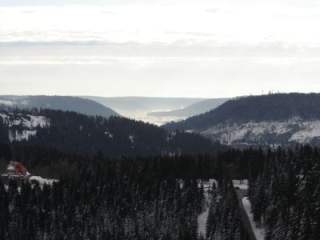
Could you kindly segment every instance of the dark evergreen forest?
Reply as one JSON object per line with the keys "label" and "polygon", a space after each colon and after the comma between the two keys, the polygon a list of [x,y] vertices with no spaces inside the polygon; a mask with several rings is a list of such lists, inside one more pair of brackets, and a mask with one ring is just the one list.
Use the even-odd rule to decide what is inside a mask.
{"label": "dark evergreen forest", "polygon": [[[250,179],[249,197],[252,203],[254,216],[257,222],[266,226],[268,239],[296,239],[315,240],[319,239],[319,186],[319,161],[320,153],[318,149],[309,147],[299,147],[289,150],[278,149],[274,150],[227,150],[208,155],[184,155],[149,157],[125,157],[111,158],[99,153],[94,155],[72,154],[44,147],[19,144],[1,144],[0,149],[0,169],[4,169],[8,161],[14,159],[25,164],[33,174],[60,180],[57,184],[41,186],[37,184],[10,182],[8,187],[0,183],[0,239],[20,240],[69,239],[182,239],[239,240],[241,225],[238,206],[231,184],[231,179]],[[204,195],[203,181],[215,178],[219,184],[213,186],[209,191],[211,199],[205,237],[197,234],[197,218],[203,209]]]}
{"label": "dark evergreen forest", "polygon": [[[167,157],[150,157],[120,158],[112,159],[104,157],[101,153],[94,156],[67,154],[47,148],[18,144],[20,145],[0,145],[0,166],[4,168],[8,160],[15,159],[25,164],[33,174],[57,178],[61,181],[50,186],[25,183],[18,184],[12,180],[7,187],[0,183],[0,211],[1,215],[0,234],[1,239],[103,239],[198,239],[197,226],[197,217],[202,210],[204,191],[201,182],[214,177],[219,182],[219,186],[213,186],[210,192],[220,206],[212,205],[212,209],[216,207],[221,211],[220,220],[215,216],[210,222],[218,221],[222,223],[217,227],[210,229],[210,234],[224,233],[225,229],[224,223],[235,213],[235,205],[229,202],[229,206],[225,208],[228,184],[223,177],[223,167],[216,157],[208,155],[191,155]],[[230,226],[227,239],[237,239],[233,233],[237,231],[239,223],[235,217],[234,225]]]}
{"label": "dark evergreen forest", "polygon": [[[102,152],[104,155],[113,156],[159,155],[187,153],[211,153],[222,146],[196,134],[181,132],[180,131],[170,132],[154,125],[121,117],[114,117],[106,118],[99,116],[89,116],[73,112],[67,112],[54,110],[40,109],[25,110],[8,108],[10,109],[0,109],[0,114],[6,115],[5,119],[0,116],[0,143],[8,143],[12,142],[32,145],[39,145],[58,149],[65,152],[69,152],[94,155],[98,152]],[[48,123],[45,127],[36,126],[30,128],[28,121],[33,117],[38,117],[45,117]],[[29,130],[36,131],[36,134],[31,136],[27,139],[10,139],[9,135],[22,135]]]}
{"label": "dark evergreen forest", "polygon": [[293,240],[313,240],[320,239],[320,152],[318,148],[305,147],[292,150],[283,150],[279,149],[274,153],[269,153],[266,158],[257,176],[251,178],[249,195],[253,206],[254,217],[257,222],[265,225],[267,230],[266,235],[266,240],[280,240],[284,239]]}

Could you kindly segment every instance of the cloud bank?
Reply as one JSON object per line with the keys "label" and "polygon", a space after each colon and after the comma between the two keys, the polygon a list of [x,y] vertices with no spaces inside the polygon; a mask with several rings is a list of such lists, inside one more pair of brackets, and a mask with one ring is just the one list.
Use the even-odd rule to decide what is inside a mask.
{"label": "cloud bank", "polygon": [[320,76],[320,30],[317,24],[320,20],[320,6],[317,1],[271,0],[218,1],[196,0],[171,0],[166,1],[146,0],[89,1],[35,0],[26,1],[18,0],[3,0],[0,4],[0,94],[54,94],[122,96],[133,95],[203,97],[223,97],[266,92],[270,90],[278,91],[314,91],[320,88],[318,77]]}

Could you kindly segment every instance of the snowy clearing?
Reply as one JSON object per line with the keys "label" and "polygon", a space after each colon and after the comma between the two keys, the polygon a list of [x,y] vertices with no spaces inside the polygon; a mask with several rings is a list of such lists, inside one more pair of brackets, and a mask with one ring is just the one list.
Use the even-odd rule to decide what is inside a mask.
{"label": "snowy clearing", "polygon": [[233,183],[233,187],[236,188],[243,190],[248,190],[249,186],[248,185],[248,180],[246,179],[242,180],[233,180],[232,183]]}

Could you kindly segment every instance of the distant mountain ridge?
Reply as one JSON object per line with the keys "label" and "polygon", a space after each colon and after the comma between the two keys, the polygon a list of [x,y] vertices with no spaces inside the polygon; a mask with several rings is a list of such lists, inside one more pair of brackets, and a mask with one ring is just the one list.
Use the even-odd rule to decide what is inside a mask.
{"label": "distant mountain ridge", "polygon": [[201,114],[207,112],[216,108],[230,99],[224,98],[218,98],[216,99],[209,99],[197,102],[190,105],[184,108],[176,110],[169,111],[153,112],[149,113],[149,115],[153,116],[166,117],[170,116],[175,117],[187,118],[196,115]]}
{"label": "distant mountain ridge", "polygon": [[311,143],[318,144],[320,139],[320,94],[308,94],[292,93],[290,94],[277,94],[258,96],[241,97],[230,100],[214,110],[207,113],[196,116],[180,122],[167,124],[164,127],[168,129],[177,129],[200,133],[202,135],[225,144],[231,145],[235,144],[252,145],[261,144],[263,145],[305,143]]}
{"label": "distant mountain ridge", "polygon": [[47,109],[67,111],[72,111],[92,116],[96,116],[96,115],[105,117],[116,116],[120,115],[113,110],[101,104],[91,100],[83,98],[76,97],[62,96],[46,96],[42,95],[36,96],[21,96],[9,95],[7,96],[0,96],[0,105],[11,107],[15,107],[25,109],[37,108],[38,109]]}

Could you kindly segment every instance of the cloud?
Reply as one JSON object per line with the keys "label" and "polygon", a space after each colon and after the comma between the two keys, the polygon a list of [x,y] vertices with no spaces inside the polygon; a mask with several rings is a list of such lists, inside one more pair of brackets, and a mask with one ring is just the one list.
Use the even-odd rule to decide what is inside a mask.
{"label": "cloud", "polygon": [[25,14],[32,14],[36,12],[36,10],[34,9],[31,9],[27,10],[23,10],[22,13]]}
{"label": "cloud", "polygon": [[[299,3],[295,0],[276,1],[256,0],[231,1],[181,0],[162,1],[150,0],[77,1],[47,0],[2,0],[0,5],[17,5],[13,7],[0,7],[0,51],[1,93],[21,92],[32,93],[80,94],[105,95],[163,95],[200,96],[204,97],[231,96],[270,90],[306,90],[319,88],[320,42],[320,31],[318,27],[320,6],[314,3]],[[29,3],[29,7],[21,7],[24,1]]]}
{"label": "cloud", "polygon": [[78,6],[52,7],[48,6],[10,7],[0,7],[0,38],[2,42],[15,41],[32,41],[36,42],[53,41],[84,41],[139,42],[143,43],[158,42],[172,43],[177,42],[202,42],[207,41],[223,43],[230,42],[240,42],[254,45],[265,41],[276,42],[285,42],[289,44],[320,44],[320,31],[316,23],[320,21],[320,7],[301,9],[296,7],[273,2],[267,4],[265,0],[261,6],[257,4],[248,5],[248,0],[241,4],[232,1],[232,4],[223,4],[220,0],[216,3],[194,4],[152,5],[138,5]]}
{"label": "cloud", "polygon": [[93,95],[117,96],[133,95],[203,97],[221,97],[241,95],[251,93],[259,93],[263,90],[298,91],[311,91],[320,87],[318,77],[320,73],[319,65],[320,61],[306,62],[300,59],[286,64],[276,64],[275,60],[260,62],[255,59],[222,59],[215,61],[205,61],[197,58],[197,62],[188,60],[184,61],[183,58],[170,61],[160,58],[153,61],[147,59],[139,61],[133,58],[130,64],[126,61],[110,61],[108,65],[94,64],[79,65],[75,64],[43,64],[29,65],[21,64],[6,65],[0,64],[1,78],[0,82],[1,86],[0,93],[5,94],[13,93],[36,94],[50,94],[85,95],[89,93]]}
{"label": "cloud", "polygon": [[204,10],[208,13],[210,13],[214,14],[218,12],[219,12],[219,8],[211,8]]}
{"label": "cloud", "polygon": [[40,58],[54,57],[62,59],[66,56],[80,59],[93,57],[102,59],[115,58],[150,58],[148,59],[165,58],[171,59],[180,58],[186,58],[194,59],[201,58],[205,59],[228,58],[277,58],[281,59],[288,58],[292,59],[307,58],[313,59],[320,57],[320,46],[307,46],[291,45],[281,42],[268,42],[256,44],[230,43],[223,44],[211,42],[181,43],[180,41],[171,43],[151,42],[153,43],[127,42],[122,43],[114,42],[95,41],[81,42],[77,41],[63,42],[10,42],[0,43],[0,52],[1,50],[0,60],[11,58],[12,59],[19,57],[26,59],[31,58]]}

